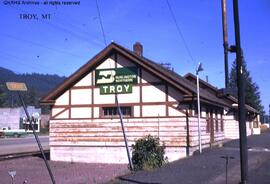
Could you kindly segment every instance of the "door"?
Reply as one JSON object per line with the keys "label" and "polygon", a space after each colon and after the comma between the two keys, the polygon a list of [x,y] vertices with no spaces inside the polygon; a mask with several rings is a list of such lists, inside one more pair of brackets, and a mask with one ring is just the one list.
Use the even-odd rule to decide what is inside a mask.
{"label": "door", "polygon": [[213,111],[211,108],[210,113],[210,121],[209,119],[210,123],[210,145],[211,147],[214,142],[214,135],[215,137],[214,132],[214,122],[213,115]]}

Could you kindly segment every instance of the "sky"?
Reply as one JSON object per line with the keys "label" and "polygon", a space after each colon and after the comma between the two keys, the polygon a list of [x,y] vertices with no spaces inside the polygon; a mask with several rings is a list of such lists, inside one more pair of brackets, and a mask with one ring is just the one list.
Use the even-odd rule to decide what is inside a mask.
{"label": "sky", "polygon": [[[63,76],[69,76],[105,47],[104,39],[101,28],[98,10],[96,2],[98,3],[102,23],[107,43],[113,41],[131,50],[134,43],[139,41],[143,46],[143,56],[160,63],[170,63],[176,73],[183,75],[189,72],[194,73],[199,62],[203,65],[204,71],[199,74],[203,80],[208,76],[209,82],[219,88],[224,87],[224,64],[221,9],[221,0],[168,0],[175,17],[175,22],[169,8],[167,0],[88,0],[61,0],[53,1],[49,0],[21,1],[17,4],[10,0],[1,0],[0,9],[0,66],[12,70],[17,73],[40,73],[57,74]],[[269,112],[270,96],[270,69],[270,0],[239,0],[241,43],[248,69],[254,82],[258,84],[261,94],[261,99],[267,113]],[[235,44],[232,0],[227,0],[228,31],[229,45]],[[53,5],[53,2],[80,2],[76,5]],[[235,54],[230,53],[229,58],[229,67],[235,59]],[[24,19],[25,14],[34,15],[38,18]],[[36,5],[24,4],[30,2],[36,2]],[[178,24],[179,30],[177,28],[176,23]],[[47,2],[52,4],[43,4]]]}

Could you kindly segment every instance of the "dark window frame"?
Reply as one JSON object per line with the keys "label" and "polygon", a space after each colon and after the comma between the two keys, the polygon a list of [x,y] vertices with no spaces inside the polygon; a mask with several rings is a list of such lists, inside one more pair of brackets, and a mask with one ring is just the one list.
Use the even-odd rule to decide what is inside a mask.
{"label": "dark window frame", "polygon": [[210,133],[210,117],[209,113],[210,113],[208,108],[206,108],[206,133]]}
{"label": "dark window frame", "polygon": [[[107,106],[109,107],[105,106],[107,107],[101,107],[101,117],[110,118],[117,118],[119,117],[118,112],[117,106]],[[133,107],[131,106],[120,106],[121,111],[124,118],[129,117],[133,117]]]}
{"label": "dark window frame", "polygon": [[221,114],[220,113],[221,117],[221,126],[220,124],[221,128],[221,131],[224,132],[224,122],[223,115],[223,111],[220,112]]}
{"label": "dark window frame", "polygon": [[219,111],[215,110],[215,131],[218,132],[219,130],[219,123],[218,116],[218,112]]}

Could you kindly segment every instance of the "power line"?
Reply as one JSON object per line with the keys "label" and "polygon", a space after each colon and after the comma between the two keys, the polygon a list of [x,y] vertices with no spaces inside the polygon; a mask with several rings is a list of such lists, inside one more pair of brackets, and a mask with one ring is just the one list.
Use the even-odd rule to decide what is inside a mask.
{"label": "power line", "polygon": [[[88,35],[81,35],[76,32],[70,30],[62,26],[60,26],[56,24],[50,23],[52,22],[45,21],[41,19],[41,22],[50,26],[54,28],[63,32],[69,33],[68,34],[73,36],[73,37],[83,41],[89,44]],[[11,7],[21,12],[29,14],[29,12],[22,9],[16,7],[10,6]],[[90,48],[89,46],[88,48]]]}
{"label": "power line", "polygon": [[100,25],[101,27],[103,37],[105,46],[107,46],[107,42],[104,29],[102,22],[100,11],[98,3],[98,0],[96,0],[96,5],[98,13]]}
{"label": "power line", "polygon": [[[133,170],[133,165],[131,159],[130,152],[128,146],[128,142],[126,138],[125,130],[123,121],[122,116],[122,112],[119,104],[118,97],[117,93],[115,93],[115,104],[116,102],[117,109],[119,116],[120,121],[123,134],[125,145],[127,153],[127,155],[129,163],[130,169]],[[100,25],[102,30],[102,33],[104,41],[105,46],[107,46],[107,43],[105,33],[102,22],[101,18],[100,11],[98,4],[98,0],[96,0],[96,5],[98,13]],[[110,68],[112,68],[110,60],[109,62]],[[115,62],[117,62],[117,56],[116,54]],[[112,69],[111,71],[111,76],[112,74]]]}
{"label": "power line", "polygon": [[[70,13],[69,14],[65,13],[65,11],[61,12],[60,16],[54,12],[53,17],[63,21],[62,24],[64,21],[64,24],[68,24],[73,27],[72,28],[73,30],[75,26],[76,27],[80,30],[82,30],[85,34],[85,35],[89,36],[91,34],[88,30],[84,30],[86,23],[84,22],[82,22],[74,18],[74,16],[70,16],[69,17]],[[36,7],[36,9],[40,10],[42,13],[43,9]],[[64,17],[64,18],[62,17],[63,15]],[[59,23],[58,21],[57,23]],[[93,36],[92,34],[91,36]]]}
{"label": "power line", "polygon": [[194,65],[195,63],[195,62],[192,55],[190,50],[186,42],[183,34],[177,21],[175,15],[169,2],[169,0],[166,0],[167,5],[171,15],[176,27],[179,34],[182,40],[186,50],[188,52],[189,56],[191,59],[193,63]]}
{"label": "power line", "polygon": [[56,52],[60,52],[66,54],[68,54],[72,56],[77,57],[83,58],[85,57],[75,54],[71,53],[61,49],[49,47],[43,44],[36,42],[35,42],[28,40],[22,38],[16,37],[15,36],[4,33],[2,33],[3,35],[0,34],[0,36],[13,39],[14,40],[19,41],[25,43],[26,43],[40,47],[42,47],[49,50]]}
{"label": "power line", "polygon": [[[30,68],[35,70],[33,71],[37,70],[41,70],[39,69],[43,70],[45,68],[49,69],[50,70],[52,69],[48,67],[43,66],[45,65],[41,65],[37,63],[36,63],[33,65],[29,64],[25,62],[22,62],[30,59],[27,59],[23,58],[16,56],[18,55],[13,55],[6,52],[3,52],[1,49],[0,51],[0,57],[2,54],[2,57],[10,58],[14,60],[19,62],[20,63],[24,66],[28,66],[27,68],[29,69]],[[54,70],[58,72],[60,74],[64,76],[65,76],[65,74],[59,70],[54,68]]]}

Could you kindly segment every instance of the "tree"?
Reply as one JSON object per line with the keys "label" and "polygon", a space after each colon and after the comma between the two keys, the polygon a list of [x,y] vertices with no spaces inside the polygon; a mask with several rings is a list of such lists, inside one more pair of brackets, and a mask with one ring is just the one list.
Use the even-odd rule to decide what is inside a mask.
{"label": "tree", "polygon": [[27,100],[26,98],[27,102],[28,105],[37,106],[38,102],[37,94],[36,93],[36,89],[34,87],[30,87],[30,88],[27,94]]}
{"label": "tree", "polygon": [[[246,63],[244,59],[243,60],[243,69],[242,67],[243,73],[245,92],[245,100],[246,104],[247,104],[254,108],[260,112],[260,114],[264,114],[264,108],[261,103],[259,87],[256,83],[252,81],[252,79],[250,75],[250,73],[247,69]],[[230,71],[229,86],[231,88],[237,88],[237,79],[236,64],[236,60],[235,60],[232,65],[231,72]]]}
{"label": "tree", "polygon": [[0,85],[0,107],[4,107],[6,104],[6,94],[5,94],[3,85]]}

